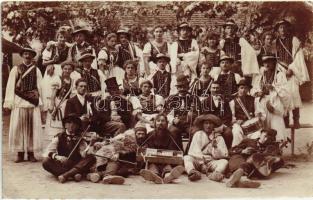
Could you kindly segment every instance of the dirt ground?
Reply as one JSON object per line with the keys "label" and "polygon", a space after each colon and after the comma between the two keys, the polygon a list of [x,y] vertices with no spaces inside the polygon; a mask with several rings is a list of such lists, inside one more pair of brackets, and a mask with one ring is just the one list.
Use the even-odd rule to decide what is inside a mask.
{"label": "dirt ground", "polygon": [[[200,181],[196,182],[189,182],[186,175],[182,176],[176,184],[158,185],[144,181],[140,176],[133,176],[126,179],[126,184],[121,186],[113,185],[104,185],[100,183],[92,183],[85,180],[79,183],[73,182],[68,182],[64,184],[58,183],[55,178],[43,170],[40,162],[36,163],[22,162],[24,163],[14,163],[9,159],[8,146],[8,131],[9,119],[7,115],[3,118],[2,151],[2,197],[5,198],[235,198],[242,197],[246,198],[253,197],[313,197],[313,162],[300,159],[294,159],[288,163],[295,164],[296,168],[288,169],[284,168],[275,173],[268,180],[261,180],[261,187],[257,189],[249,189],[227,188],[225,183],[217,183],[209,180],[204,175]],[[301,129],[296,131],[296,153],[299,153],[299,149],[303,148],[307,142],[313,141],[313,129]],[[301,123],[313,123],[313,103],[306,103],[301,110]],[[290,153],[290,144],[289,148],[284,151],[287,158]]]}

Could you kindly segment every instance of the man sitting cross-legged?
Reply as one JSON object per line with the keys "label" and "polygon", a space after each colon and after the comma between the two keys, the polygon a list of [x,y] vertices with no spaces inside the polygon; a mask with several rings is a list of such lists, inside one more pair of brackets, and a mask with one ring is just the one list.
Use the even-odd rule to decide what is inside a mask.
{"label": "man sitting cross-legged", "polygon": [[202,115],[196,118],[194,124],[199,130],[193,136],[188,153],[188,155],[184,156],[184,162],[186,170],[188,177],[190,181],[195,181],[201,179],[201,172],[206,174],[210,180],[221,182],[224,177],[223,173],[227,167],[228,161],[224,158],[228,158],[228,151],[226,145],[222,136],[219,132],[215,132],[214,128],[221,126],[222,122],[217,116],[210,114]]}
{"label": "man sitting cross-legged", "polygon": [[278,142],[276,142],[276,137],[277,131],[273,129],[269,129],[267,130],[262,130],[259,138],[255,139],[245,139],[238,145],[232,148],[230,151],[231,156],[229,162],[229,171],[234,173],[226,184],[227,187],[242,187],[255,188],[260,186],[260,183],[256,182],[239,181],[244,174],[248,177],[254,176],[260,178],[267,177],[273,172],[280,168],[285,164],[281,157],[281,148]]}
{"label": "man sitting cross-legged", "polygon": [[[168,123],[166,115],[162,114],[158,114],[155,118],[155,130],[151,131],[148,135],[146,141],[141,145],[146,145],[147,148],[159,149],[168,150],[178,150],[182,151],[179,147],[183,144],[178,144],[178,141],[174,139],[174,138],[171,134],[168,129]],[[177,179],[184,171],[184,167],[180,165],[173,168],[173,165],[167,164],[163,164],[149,163],[148,169],[141,169],[140,174],[145,180],[152,181],[157,184],[167,183],[171,183],[175,179]]]}
{"label": "man sitting cross-legged", "polygon": [[[74,178],[75,181],[80,181],[83,173],[88,173],[89,170],[96,161],[94,157],[90,155],[87,155],[87,144],[84,140],[80,140],[80,133],[81,121],[79,117],[73,114],[70,114],[62,120],[65,128],[65,131],[56,135],[52,140],[47,149],[45,155],[45,159],[42,164],[44,169],[52,174],[58,178],[59,182],[64,183],[70,178]],[[76,146],[79,141],[78,147]]]}

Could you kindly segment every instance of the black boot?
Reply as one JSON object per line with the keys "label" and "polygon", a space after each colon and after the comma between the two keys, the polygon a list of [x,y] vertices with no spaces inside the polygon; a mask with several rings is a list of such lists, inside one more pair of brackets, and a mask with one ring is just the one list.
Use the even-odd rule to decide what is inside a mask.
{"label": "black boot", "polygon": [[17,156],[17,160],[16,158],[15,163],[19,163],[24,161],[24,152],[18,152]]}
{"label": "black boot", "polygon": [[291,127],[289,125],[289,115],[285,116],[284,119],[285,127],[287,128]]}
{"label": "black boot", "polygon": [[294,108],[296,109],[292,110],[293,116],[294,127],[295,129],[299,129],[300,128],[300,124],[299,121],[300,115],[299,108]]}
{"label": "black boot", "polygon": [[28,152],[28,161],[33,162],[37,162],[37,160],[34,156],[34,152]]}
{"label": "black boot", "polygon": [[77,168],[73,168],[63,174],[59,176],[58,177],[59,182],[62,183],[66,182],[70,177],[73,177],[77,174],[79,174],[79,170]]}

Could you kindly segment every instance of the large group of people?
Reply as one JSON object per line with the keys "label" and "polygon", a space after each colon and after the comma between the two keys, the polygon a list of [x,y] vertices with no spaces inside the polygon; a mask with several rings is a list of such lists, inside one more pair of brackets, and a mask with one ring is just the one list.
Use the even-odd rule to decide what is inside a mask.
{"label": "large group of people", "polygon": [[[42,64],[45,68],[44,74],[39,70],[34,61],[37,53],[31,47],[24,47],[20,54],[24,62],[11,69],[5,95],[4,108],[11,110],[9,137],[10,150],[17,156],[15,162],[24,162],[26,153],[29,161],[36,162],[40,156],[41,150],[45,149],[43,164],[44,169],[57,177],[58,181],[63,183],[71,179],[78,181],[85,177],[88,181],[112,184],[123,184],[128,175],[140,175],[146,180],[159,184],[175,182],[183,173],[187,173],[189,181],[198,181],[204,173],[210,180],[221,182],[225,177],[229,178],[226,183],[226,187],[259,187],[261,183],[241,180],[242,176],[266,177],[283,166],[282,152],[287,140],[286,130],[290,125],[291,112],[293,128],[299,128],[301,100],[298,86],[310,80],[299,40],[290,31],[291,23],[286,20],[278,21],[272,31],[262,33],[251,30],[250,34],[239,38],[236,33],[238,27],[233,20],[227,20],[223,26],[223,39],[214,33],[207,33],[204,37],[204,43],[200,43],[192,36],[192,29],[186,21],[177,26],[178,39],[170,43],[165,39],[163,26],[159,25],[152,30],[153,37],[142,49],[131,40],[131,35],[126,28],[122,28],[115,33],[106,33],[106,44],[97,52],[87,41],[89,31],[81,27],[76,27],[71,34],[75,41],[70,44],[68,32],[61,28],[57,32],[56,41],[50,41],[42,53]],[[145,152],[152,149],[158,152],[182,152],[181,162],[176,163],[165,161],[147,161]],[[43,136],[52,140],[48,146],[43,146]]]}

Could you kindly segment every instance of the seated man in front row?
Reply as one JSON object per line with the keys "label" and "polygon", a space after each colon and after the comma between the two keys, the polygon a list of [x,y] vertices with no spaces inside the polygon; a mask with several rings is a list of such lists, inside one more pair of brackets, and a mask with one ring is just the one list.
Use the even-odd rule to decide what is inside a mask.
{"label": "seated man in front row", "polygon": [[243,175],[250,177],[252,176],[260,178],[267,177],[273,172],[277,170],[283,166],[284,162],[281,157],[281,147],[285,145],[280,146],[276,139],[277,131],[273,129],[266,130],[262,130],[259,138],[255,139],[245,139],[238,145],[232,148],[230,151],[231,156],[229,162],[229,171],[233,173],[231,177],[226,184],[227,187],[235,187],[256,188],[260,186],[260,183],[257,182],[241,181],[240,180]]}
{"label": "seated man in front row", "polygon": [[194,125],[199,129],[193,136],[188,153],[188,155],[184,156],[184,162],[186,171],[188,175],[189,181],[195,181],[201,179],[201,172],[206,174],[209,178],[211,180],[220,182],[224,178],[223,174],[227,167],[228,161],[224,158],[228,158],[228,151],[226,145],[222,136],[219,132],[215,132],[214,128],[221,126],[221,121],[217,116],[210,114],[205,115],[201,115],[195,119]]}
{"label": "seated man in front row", "polygon": [[[162,114],[158,114],[155,118],[155,130],[151,131],[148,135],[146,141],[140,145],[145,145],[145,147],[155,149],[171,150],[182,151],[181,146],[183,145],[178,143],[182,140],[178,140],[172,136],[168,129],[168,121],[166,115]],[[184,167],[180,165],[173,168],[173,165],[168,164],[164,163],[164,164],[149,163],[148,169],[141,169],[140,174],[145,180],[152,181],[157,184],[167,183],[171,183],[173,180],[178,178],[184,171]]]}
{"label": "seated man in front row", "polygon": [[65,128],[65,131],[56,135],[52,140],[48,147],[44,156],[45,158],[42,165],[45,170],[51,173],[58,178],[59,182],[63,183],[72,177],[76,181],[80,181],[83,173],[87,173],[96,160],[93,156],[87,154],[87,144],[83,139],[76,148],[77,141],[79,143],[80,135],[81,122],[80,118],[71,114],[63,119],[63,123]]}
{"label": "seated man in front row", "polygon": [[[251,87],[247,80],[243,79],[238,83],[238,90],[237,94],[234,98],[229,104],[232,114],[232,120],[233,126],[232,131],[233,135],[232,146],[233,147],[239,144],[243,139],[248,138],[258,138],[260,135],[260,131],[262,127],[261,124],[265,119],[266,114],[264,110],[259,102],[259,98],[255,98],[248,94]],[[254,121],[249,125],[247,129],[243,129],[243,124],[249,120]]]}

